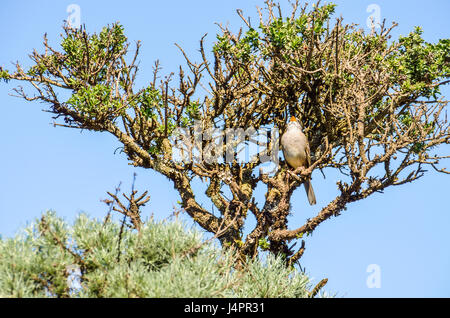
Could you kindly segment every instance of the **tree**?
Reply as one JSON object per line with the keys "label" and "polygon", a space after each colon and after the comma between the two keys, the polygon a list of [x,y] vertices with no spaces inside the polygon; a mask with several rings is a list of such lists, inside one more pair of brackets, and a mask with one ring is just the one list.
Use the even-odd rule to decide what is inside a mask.
{"label": "tree", "polygon": [[[396,24],[366,33],[353,24],[343,24],[341,17],[333,21],[334,4],[316,4],[310,9],[295,2],[289,15],[283,17],[282,8],[267,0],[265,11],[259,10],[260,22],[256,27],[238,11],[244,25],[236,35],[223,25],[211,52],[204,48],[204,36],[200,41],[201,62],[196,63],[180,48],[187,65],[179,68],[178,80],[171,74],[159,81],[160,67],[155,63],[153,80],[147,87],[137,90],[134,85],[138,67],[139,41],[133,56],[128,56],[129,46],[120,23],[106,27],[98,34],[88,34],[85,28],[75,29],[64,27],[60,52],[50,46],[44,36],[45,53],[32,52],[34,65],[26,71],[18,63],[14,72],[1,68],[0,78],[28,82],[38,92],[32,96],[19,87],[16,94],[28,101],[39,101],[47,104],[58,126],[109,132],[123,144],[123,151],[133,165],[158,171],[172,181],[181,198],[181,206],[201,227],[219,239],[223,246],[233,246],[243,256],[256,256],[261,249],[284,255],[287,264],[294,264],[305,251],[304,240],[297,251],[289,243],[313,232],[319,224],[333,216],[338,216],[349,204],[391,187],[411,182],[423,176],[429,166],[442,173],[449,173],[437,164],[450,156],[436,152],[438,146],[450,142],[450,128],[444,113],[448,102],[441,94],[440,87],[448,83],[449,72],[450,40],[443,39],[434,44],[425,42],[420,27],[393,42],[389,36]],[[293,171],[282,160],[274,173],[268,173],[260,169],[268,159],[278,162],[276,134],[267,133],[266,149],[242,163],[236,150],[241,141],[248,144],[254,142],[255,131],[284,131],[288,115],[297,116],[310,142],[311,166]],[[342,179],[337,183],[338,195],[302,226],[296,229],[288,229],[291,195],[317,168],[324,174],[333,169],[341,173]],[[219,212],[219,216],[204,208],[196,197],[191,183],[198,178],[207,185],[206,194]],[[265,202],[255,202],[253,193],[259,183],[267,186]],[[250,212],[256,219],[256,225],[245,238],[243,227]],[[61,100],[62,92],[71,94],[68,99]],[[180,153],[189,160],[177,160]],[[223,134],[214,136],[218,130]]]}
{"label": "tree", "polygon": [[210,241],[204,241],[198,230],[186,229],[184,224],[178,219],[157,222],[151,219],[144,223],[139,232],[123,227],[120,223],[109,220],[101,222],[81,213],[72,224],[68,224],[53,212],[49,211],[14,238],[0,239],[0,297],[9,297],[186,297],[310,297],[327,295],[319,291],[321,284],[313,288],[309,279],[306,275],[292,268],[286,268],[281,257],[270,256],[264,261],[250,260],[241,271],[233,270],[234,252],[221,250]]}

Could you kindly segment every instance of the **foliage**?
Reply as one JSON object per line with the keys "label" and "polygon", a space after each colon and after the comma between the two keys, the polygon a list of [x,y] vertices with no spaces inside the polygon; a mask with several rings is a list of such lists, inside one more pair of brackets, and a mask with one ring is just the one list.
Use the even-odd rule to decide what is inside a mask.
{"label": "foliage", "polygon": [[53,212],[47,212],[19,235],[14,238],[0,239],[0,294],[4,297],[309,297],[311,284],[307,276],[291,268],[286,268],[281,258],[270,255],[263,261],[257,259],[251,260],[241,269],[233,269],[235,253],[222,251],[211,243],[202,241],[201,233],[194,230],[188,230],[180,220],[155,222],[151,219],[142,225],[140,232],[127,228],[121,233],[121,224],[112,221],[100,222],[82,213],[71,226]]}
{"label": "foliage", "polygon": [[95,117],[102,114],[107,113],[118,115],[116,112],[120,109],[121,104],[117,99],[113,99],[111,93],[111,88],[107,86],[100,84],[96,84],[98,85],[87,87],[82,87],[68,99],[67,104],[72,108],[80,113],[80,114],[85,115],[92,119],[96,119]]}
{"label": "foliage", "polygon": [[8,72],[9,71],[3,70],[0,66],[0,79],[2,79],[6,82],[8,82],[10,78],[10,76]]}

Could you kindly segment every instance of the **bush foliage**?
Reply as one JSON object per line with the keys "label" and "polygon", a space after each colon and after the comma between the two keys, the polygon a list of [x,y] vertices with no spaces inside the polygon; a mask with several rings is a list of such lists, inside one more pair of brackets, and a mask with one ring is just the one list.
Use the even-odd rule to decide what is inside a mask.
{"label": "bush foliage", "polygon": [[179,220],[157,222],[151,219],[144,223],[140,232],[123,226],[118,222],[112,221],[102,222],[81,213],[71,226],[53,212],[47,212],[22,232],[13,238],[4,238],[0,240],[0,296],[5,297],[311,297],[311,284],[309,278],[304,274],[291,267],[287,268],[281,258],[270,255],[263,260],[259,259],[248,260],[241,268],[234,268],[235,253],[231,250],[223,251],[211,242],[203,239],[201,234],[198,230],[189,229]]}

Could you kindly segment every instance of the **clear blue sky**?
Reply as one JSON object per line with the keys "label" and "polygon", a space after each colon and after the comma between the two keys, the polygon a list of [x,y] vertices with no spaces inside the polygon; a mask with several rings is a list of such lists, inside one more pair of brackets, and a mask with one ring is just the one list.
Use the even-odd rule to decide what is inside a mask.
{"label": "clear blue sky", "polygon": [[[347,210],[340,216],[323,223],[307,241],[306,250],[301,262],[316,282],[325,277],[330,279],[326,289],[344,297],[450,297],[450,218],[449,199],[450,177],[431,170],[425,177],[411,184],[389,189],[383,194],[376,194],[366,200],[349,205]],[[123,155],[112,153],[119,145],[110,135],[62,128],[53,128],[50,114],[43,112],[44,104],[30,103],[8,95],[18,83],[2,83],[0,87],[0,234],[4,237],[10,236],[46,210],[52,209],[70,221],[81,210],[101,219],[106,213],[106,206],[99,201],[121,181],[123,190],[130,190],[133,171],[138,173],[136,188],[142,191],[148,189],[152,200],[143,210],[146,217],[152,213],[159,219],[168,217],[179,197],[168,180],[149,170],[131,168]],[[176,71],[179,64],[184,61],[174,43],[178,43],[194,57],[198,57],[198,41],[204,33],[208,33],[208,44],[214,41],[218,28],[214,22],[230,23],[233,27],[240,26],[240,20],[235,12],[236,7],[243,9],[246,16],[256,17],[255,6],[263,7],[263,1],[252,0],[202,1],[2,1],[0,5],[0,65],[9,66],[16,59],[29,66],[28,54],[35,48],[41,51],[43,34],[47,32],[51,44],[57,46],[63,20],[67,18],[67,6],[73,2],[81,7],[81,21],[91,31],[98,31],[106,24],[119,21],[123,24],[130,42],[142,40],[139,85],[151,81],[153,61],[159,59],[166,72]],[[416,25],[423,26],[425,39],[430,42],[449,37],[450,23],[450,4],[449,0],[412,1],[346,0],[337,2],[337,16],[342,14],[344,21],[357,23],[366,29],[367,7],[373,3],[379,6],[382,18],[400,23],[393,36],[405,35]],[[291,226],[300,225],[334,197],[337,178],[331,175],[324,179],[315,171],[313,183],[319,203],[313,209],[307,205],[303,188],[294,195]],[[381,271],[381,288],[367,288],[367,266],[377,264]],[[450,146],[441,150],[450,154]],[[447,86],[444,91],[448,98],[450,94]]]}

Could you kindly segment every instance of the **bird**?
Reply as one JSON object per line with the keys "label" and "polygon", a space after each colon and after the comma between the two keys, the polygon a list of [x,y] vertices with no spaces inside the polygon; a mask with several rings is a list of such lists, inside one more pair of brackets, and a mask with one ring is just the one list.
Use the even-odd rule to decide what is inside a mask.
{"label": "bird", "polygon": [[[288,165],[295,169],[302,167],[307,168],[311,165],[310,150],[307,138],[303,132],[300,124],[297,120],[295,116],[292,115],[285,131],[281,137],[281,146],[285,160],[287,161]],[[310,206],[316,204],[316,197],[313,188],[309,179],[304,182],[304,184]]]}

